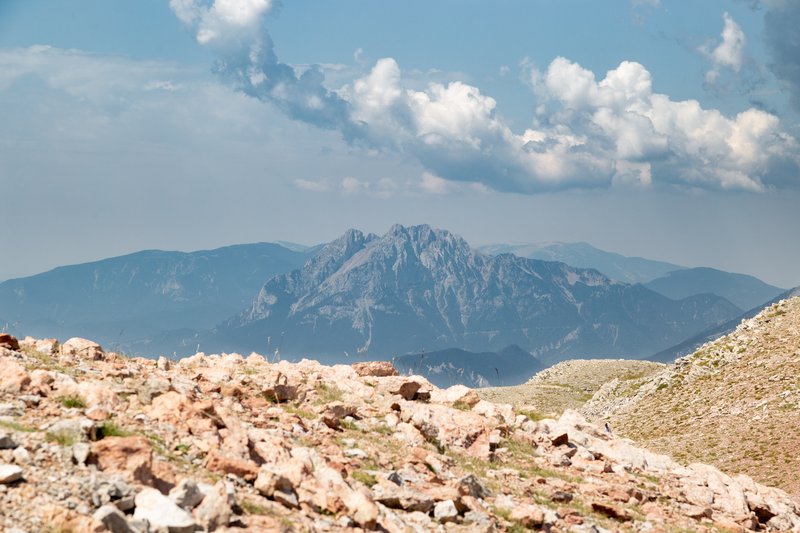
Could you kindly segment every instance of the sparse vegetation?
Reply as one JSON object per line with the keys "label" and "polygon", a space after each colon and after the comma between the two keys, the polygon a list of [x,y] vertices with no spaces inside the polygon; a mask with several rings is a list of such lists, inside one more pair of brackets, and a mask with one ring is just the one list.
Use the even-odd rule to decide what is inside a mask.
{"label": "sparse vegetation", "polygon": [[58,397],[57,399],[62,406],[66,408],[77,408],[82,409],[86,408],[86,404],[84,400],[78,395],[67,395]]}

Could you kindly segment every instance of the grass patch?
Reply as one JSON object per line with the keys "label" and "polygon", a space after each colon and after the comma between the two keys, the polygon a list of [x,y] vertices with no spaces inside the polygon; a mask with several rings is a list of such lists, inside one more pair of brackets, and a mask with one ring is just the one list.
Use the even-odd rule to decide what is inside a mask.
{"label": "grass patch", "polygon": [[322,382],[318,382],[315,386],[318,402],[326,404],[336,401],[341,401],[343,397],[343,393],[336,385],[332,385]]}
{"label": "grass patch", "polygon": [[270,509],[250,500],[242,500],[239,504],[239,506],[246,514],[251,515],[269,516],[273,515]]}
{"label": "grass patch", "polygon": [[65,432],[51,433],[53,432],[47,432],[45,435],[45,441],[51,443],[56,443],[61,446],[65,447],[74,445],[78,440],[75,435]]}
{"label": "grass patch", "polygon": [[18,432],[34,432],[38,430],[33,427],[28,426],[12,421],[0,420],[0,428],[2,428]]}
{"label": "grass patch", "polygon": [[74,395],[67,395],[58,397],[57,400],[63,407],[68,408],[77,408],[82,409],[86,408],[86,404],[84,400],[78,395],[72,394]]}
{"label": "grass patch", "polygon": [[124,429],[117,425],[112,422],[106,422],[102,423],[98,428],[101,438],[110,437],[125,437],[133,435],[133,433]]}
{"label": "grass patch", "polygon": [[535,422],[538,421],[543,420],[547,418],[546,416],[540,413],[534,411],[524,410],[518,410],[517,413],[526,417],[530,420]]}
{"label": "grass patch", "polygon": [[354,479],[371,488],[373,486],[377,483],[377,478],[373,475],[366,472],[362,470],[357,470],[352,473],[351,476]]}

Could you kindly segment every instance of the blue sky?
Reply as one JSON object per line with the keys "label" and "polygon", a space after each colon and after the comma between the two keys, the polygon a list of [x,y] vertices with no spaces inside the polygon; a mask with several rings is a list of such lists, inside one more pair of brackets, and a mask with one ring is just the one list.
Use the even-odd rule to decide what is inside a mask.
{"label": "blue sky", "polygon": [[689,265],[705,265],[754,274],[781,286],[799,285],[800,173],[800,58],[794,22],[800,22],[800,6],[787,0],[678,2],[647,0],[606,2],[550,1],[328,2],[249,0],[87,0],[81,1],[4,0],[0,7],[0,186],[10,200],[0,214],[9,247],[21,251],[0,265],[0,279],[30,274],[59,265],[149,248],[192,250],[239,242],[285,240],[313,243],[332,239],[350,226],[381,233],[393,223],[429,223],[453,230],[473,242],[587,241],[601,248]]}

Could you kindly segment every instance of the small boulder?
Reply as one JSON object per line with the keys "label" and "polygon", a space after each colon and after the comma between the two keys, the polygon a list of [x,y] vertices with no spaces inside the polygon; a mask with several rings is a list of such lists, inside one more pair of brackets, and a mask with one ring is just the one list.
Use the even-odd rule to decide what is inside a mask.
{"label": "small boulder", "polygon": [[191,510],[203,501],[205,495],[201,490],[197,482],[190,478],[185,478],[175,487],[169,492],[169,497],[175,504],[184,509]]}
{"label": "small boulder", "polygon": [[11,335],[6,333],[0,333],[0,348],[5,348],[10,350],[19,351],[20,347],[18,339]]}
{"label": "small boulder", "polygon": [[120,473],[125,477],[146,485],[151,485],[155,481],[152,470],[152,448],[150,443],[145,437],[139,436],[129,437],[108,437],[92,444],[90,462],[97,465],[103,471]]}
{"label": "small boulder", "polygon": [[371,362],[367,362],[355,363],[351,365],[357,374],[362,377],[376,377],[397,376],[398,372],[390,361],[373,361]]}
{"label": "small boulder", "polygon": [[4,392],[12,394],[18,394],[24,390],[30,384],[31,379],[25,368],[11,358],[4,358],[0,363],[0,393]]}
{"label": "small boulder", "polygon": [[0,429],[0,450],[5,449],[16,449],[17,445],[10,434]]}
{"label": "small boulder", "polygon": [[458,511],[455,504],[452,500],[446,500],[436,503],[434,509],[434,518],[441,523],[452,522],[456,520],[458,516]]}
{"label": "small boulder", "polygon": [[235,491],[232,485],[224,481],[220,481],[213,487],[194,511],[194,515],[198,523],[208,531],[215,531],[216,529],[228,526],[231,521],[234,514],[233,509],[236,505]]}
{"label": "small boulder", "polygon": [[94,360],[100,360],[104,358],[104,352],[102,348],[99,344],[89,340],[77,337],[71,338],[61,345],[61,354],[67,356],[72,356]]}
{"label": "small boulder", "polygon": [[113,533],[136,533],[136,530],[130,527],[124,514],[114,505],[107,504],[100,507],[92,516],[96,520],[104,525],[107,529]]}
{"label": "small boulder", "polygon": [[170,533],[193,533],[198,526],[191,514],[177,506],[167,497],[161,494],[158,490],[151,488],[145,488],[135,497],[135,509],[133,517],[137,520],[146,520],[152,530],[164,530]]}
{"label": "small boulder", "polygon": [[0,464],[0,485],[13,483],[17,481],[22,479],[23,475],[23,470],[19,466],[13,465],[4,464]]}

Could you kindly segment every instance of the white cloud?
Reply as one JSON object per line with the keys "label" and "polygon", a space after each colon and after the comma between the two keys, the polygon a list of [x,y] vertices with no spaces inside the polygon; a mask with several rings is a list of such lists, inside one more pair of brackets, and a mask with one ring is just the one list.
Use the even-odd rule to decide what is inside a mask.
{"label": "white cloud", "polygon": [[[262,22],[272,5],[268,0],[220,0],[198,7],[198,0],[172,0],[176,15],[198,31],[198,39],[221,51],[220,75],[245,93],[271,103],[291,117],[325,129],[338,130],[349,144],[368,150],[398,152],[419,162],[431,176],[452,182],[479,183],[497,190],[530,193],[550,190],[675,183],[692,187],[758,189],[780,182],[772,175],[777,168],[798,167],[797,142],[781,132],[778,118],[753,108],[731,118],[715,110],[703,109],[695,100],[673,101],[666,95],[653,92],[651,74],[639,63],[624,61],[598,82],[594,73],[564,58],[556,58],[543,73],[531,68],[537,113],[531,127],[518,133],[496,112],[497,102],[477,87],[461,81],[431,82],[421,87],[415,74],[404,74],[393,57],[378,60],[370,71],[335,91],[325,85],[325,70],[312,64],[301,69],[279,62]],[[740,70],[746,37],[726,12],[721,45],[707,52],[716,64]],[[391,188],[349,177],[339,185],[344,193],[394,194]],[[199,38],[204,28],[216,28],[220,34],[208,41]],[[426,186],[437,190],[441,184],[429,178]],[[235,47],[218,47],[216,43],[237,42]]]}
{"label": "white cloud", "polygon": [[242,33],[256,34],[259,30],[265,15],[269,13],[273,7],[273,0],[215,0],[211,1],[197,0],[170,0],[170,6],[180,20],[186,25],[196,29],[196,38],[200,44],[216,44],[239,39]]}
{"label": "white cloud", "polygon": [[297,187],[301,189],[310,191],[315,192],[327,192],[331,190],[330,184],[327,179],[323,179],[316,181],[301,179],[295,179],[294,182]]}
{"label": "white cloud", "polygon": [[420,189],[424,192],[431,194],[442,195],[449,194],[459,189],[458,186],[453,182],[446,180],[428,172],[423,172],[419,185]]}
{"label": "white cloud", "polygon": [[721,42],[714,48],[710,43],[700,47],[700,51],[712,62],[712,68],[706,72],[705,79],[710,86],[718,82],[722,69],[729,69],[736,73],[741,71],[744,59],[744,52],[747,42],[747,37],[740,25],[733,20],[729,13],[725,12],[723,16],[724,24],[721,36]]}

